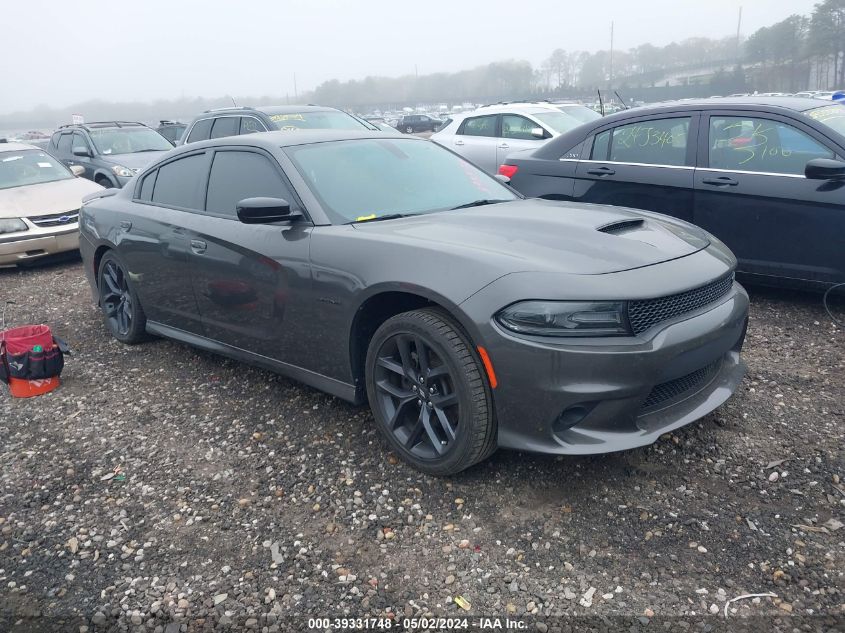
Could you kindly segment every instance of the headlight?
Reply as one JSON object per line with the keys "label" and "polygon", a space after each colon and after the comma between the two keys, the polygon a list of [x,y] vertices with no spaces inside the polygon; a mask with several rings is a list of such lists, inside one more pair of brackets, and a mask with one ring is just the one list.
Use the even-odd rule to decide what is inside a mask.
{"label": "headlight", "polygon": [[514,332],[531,335],[568,337],[607,336],[629,335],[631,333],[626,322],[624,302],[598,301],[525,301],[510,306],[500,311],[496,316],[496,320],[504,327]]}
{"label": "headlight", "polygon": [[122,166],[117,165],[112,167],[112,170],[115,175],[121,177],[132,177],[134,174],[133,170]]}
{"label": "headlight", "polygon": [[11,218],[9,219],[0,219],[0,234],[24,231],[28,230],[28,226],[19,218]]}

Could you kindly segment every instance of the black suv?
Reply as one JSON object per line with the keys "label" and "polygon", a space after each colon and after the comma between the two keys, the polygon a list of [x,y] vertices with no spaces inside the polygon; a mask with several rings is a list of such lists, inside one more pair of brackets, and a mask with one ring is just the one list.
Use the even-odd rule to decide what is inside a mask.
{"label": "black suv", "polygon": [[179,122],[167,120],[161,120],[159,126],[156,130],[158,132],[168,140],[171,144],[175,146],[182,136],[187,126],[186,124]]}
{"label": "black suv", "polygon": [[51,137],[47,150],[69,167],[77,165],[85,169],[84,177],[94,181],[104,187],[122,187],[139,171],[173,147],[169,141],[156,131],[141,123],[133,122],[110,121],[63,125]]}
{"label": "black suv", "polygon": [[439,119],[423,114],[412,114],[410,115],[403,115],[399,120],[396,126],[398,130],[407,133],[412,133],[429,131],[434,132],[439,129],[443,122]]}
{"label": "black suv", "polygon": [[350,114],[334,108],[310,105],[292,105],[288,106],[246,107],[231,107],[205,111],[190,123],[180,143],[185,144],[215,138],[275,130],[290,131],[301,129],[372,130],[376,127]]}

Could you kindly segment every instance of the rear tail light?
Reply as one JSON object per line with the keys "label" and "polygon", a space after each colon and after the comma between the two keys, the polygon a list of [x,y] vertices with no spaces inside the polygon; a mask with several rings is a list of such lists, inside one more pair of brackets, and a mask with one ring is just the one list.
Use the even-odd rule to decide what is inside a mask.
{"label": "rear tail light", "polygon": [[518,170],[518,166],[515,165],[501,164],[498,170],[498,174],[511,178],[516,174]]}

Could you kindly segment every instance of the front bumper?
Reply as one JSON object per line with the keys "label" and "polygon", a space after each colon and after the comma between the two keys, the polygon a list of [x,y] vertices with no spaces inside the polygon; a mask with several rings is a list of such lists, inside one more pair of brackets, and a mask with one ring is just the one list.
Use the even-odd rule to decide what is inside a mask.
{"label": "front bumper", "polygon": [[39,232],[32,230],[13,238],[0,236],[0,266],[10,266],[35,260],[45,256],[75,250],[79,248],[79,233],[76,223],[72,228],[62,227],[62,231],[55,231],[43,230]]}
{"label": "front bumper", "polygon": [[630,449],[654,443],[662,434],[695,421],[724,403],[738,387],[746,369],[739,357],[747,326],[748,297],[741,285],[734,283],[729,293],[713,304],[672,320],[636,337],[573,340],[520,338],[491,323],[484,337],[500,384],[493,392],[501,447],[555,454],[595,454]]}

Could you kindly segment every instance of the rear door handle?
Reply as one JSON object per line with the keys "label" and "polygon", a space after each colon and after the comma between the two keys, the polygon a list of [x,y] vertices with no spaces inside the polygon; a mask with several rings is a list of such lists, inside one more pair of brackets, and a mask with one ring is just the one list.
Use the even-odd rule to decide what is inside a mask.
{"label": "rear door handle", "polygon": [[730,177],[724,176],[714,178],[704,178],[701,183],[705,184],[719,186],[736,186],[739,184],[737,180]]}
{"label": "rear door handle", "polygon": [[190,244],[192,251],[198,254],[203,254],[207,249],[207,242],[200,240],[191,240]]}
{"label": "rear door handle", "polygon": [[460,140],[456,140],[454,143],[455,145],[459,145],[460,146],[464,145],[464,141]]}
{"label": "rear door handle", "polygon": [[503,143],[499,145],[499,148],[504,149],[508,149],[509,147],[510,146],[506,143]]}
{"label": "rear door handle", "polygon": [[124,221],[120,221],[119,225],[121,229],[125,231],[129,231],[130,230],[132,226],[132,222],[127,220],[122,220]]}
{"label": "rear door handle", "polygon": [[616,173],[614,169],[607,167],[600,167],[596,168],[587,170],[587,173],[591,175],[604,176],[613,175]]}

